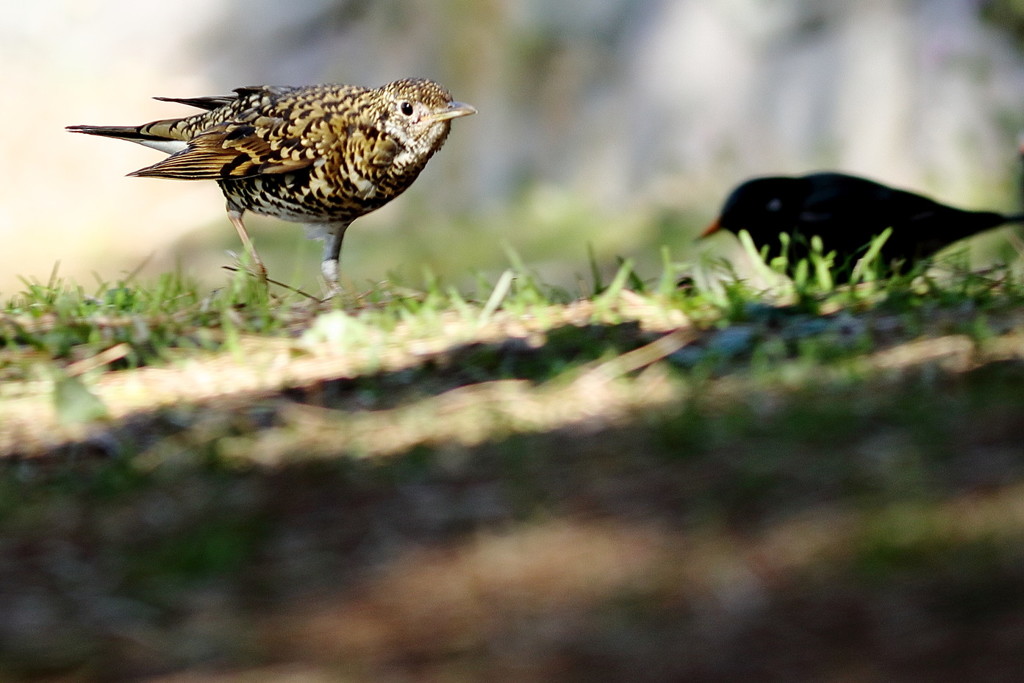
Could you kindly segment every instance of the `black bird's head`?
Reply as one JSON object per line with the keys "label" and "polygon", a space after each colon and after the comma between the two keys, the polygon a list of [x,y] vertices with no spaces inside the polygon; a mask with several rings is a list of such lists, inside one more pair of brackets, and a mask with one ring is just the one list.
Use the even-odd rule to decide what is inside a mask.
{"label": "black bird's head", "polygon": [[804,178],[788,177],[763,177],[746,181],[733,190],[726,200],[717,219],[710,224],[701,234],[702,239],[722,229],[735,233],[746,229],[756,244],[772,239],[780,232],[790,232],[796,225],[807,190]]}

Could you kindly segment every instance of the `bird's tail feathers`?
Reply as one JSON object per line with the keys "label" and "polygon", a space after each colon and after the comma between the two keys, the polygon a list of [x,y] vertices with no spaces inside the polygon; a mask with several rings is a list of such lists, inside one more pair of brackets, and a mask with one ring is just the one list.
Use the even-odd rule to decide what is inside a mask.
{"label": "bird's tail feathers", "polygon": [[180,119],[167,119],[153,122],[139,126],[105,126],[77,125],[65,127],[68,131],[124,140],[133,142],[171,154],[185,149],[186,143],[179,135],[175,133],[174,126]]}

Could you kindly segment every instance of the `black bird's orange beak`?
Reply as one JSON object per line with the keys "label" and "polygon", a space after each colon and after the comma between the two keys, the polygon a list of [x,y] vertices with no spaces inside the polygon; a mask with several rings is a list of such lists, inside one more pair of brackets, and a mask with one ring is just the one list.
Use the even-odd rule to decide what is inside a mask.
{"label": "black bird's orange beak", "polygon": [[720,219],[715,219],[711,224],[706,227],[699,237],[704,238],[709,236],[715,233],[721,229]]}

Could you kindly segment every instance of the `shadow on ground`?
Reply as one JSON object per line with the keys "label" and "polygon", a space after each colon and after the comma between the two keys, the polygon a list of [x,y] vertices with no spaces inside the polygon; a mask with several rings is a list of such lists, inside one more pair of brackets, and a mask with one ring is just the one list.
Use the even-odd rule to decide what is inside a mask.
{"label": "shadow on ground", "polygon": [[[685,400],[627,404],[611,417],[596,412],[553,429],[517,431],[516,423],[474,442],[426,439],[382,455],[348,444],[353,411],[373,415],[376,433],[407,429],[406,420],[443,421],[445,410],[397,415],[398,402],[349,379],[245,401],[245,408],[214,402],[138,415],[109,449],[101,444],[66,446],[57,456],[7,461],[0,484],[0,666],[7,675],[92,679],[233,680],[246,674],[270,679],[473,680],[989,680],[1012,679],[1024,666],[1024,391],[1024,363],[994,360],[962,373],[922,366],[895,382],[869,378],[853,383],[825,381],[778,393],[750,385],[726,395],[710,385],[688,385]],[[643,392],[674,381],[672,369],[653,367],[630,381]],[[556,394],[549,406],[581,397]]]}

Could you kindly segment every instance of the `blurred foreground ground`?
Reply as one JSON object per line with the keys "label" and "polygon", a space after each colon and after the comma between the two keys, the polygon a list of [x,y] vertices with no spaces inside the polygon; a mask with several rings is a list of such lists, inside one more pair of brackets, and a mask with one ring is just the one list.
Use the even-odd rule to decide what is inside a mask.
{"label": "blurred foreground ground", "polygon": [[[0,476],[0,680],[193,681],[297,680],[1012,681],[1024,666],[1024,328],[1019,305],[927,303],[898,310],[816,316],[761,307],[761,318],[700,330],[630,291],[613,302],[499,311],[487,325],[454,326],[477,341],[453,343],[453,335],[416,337],[413,318],[393,329],[364,329],[374,311],[352,319],[332,313],[312,324],[328,339],[347,330],[388,341],[310,345],[289,337],[245,336],[238,351],[206,355],[183,348],[173,364],[103,372],[87,383],[110,414],[85,426],[46,424],[47,410],[14,412],[20,405],[50,400],[51,381],[8,383]],[[459,315],[427,312],[418,324],[448,324]],[[592,315],[618,317],[622,323],[585,323]],[[28,346],[6,356],[40,360]],[[9,439],[17,415],[22,436]]]}

